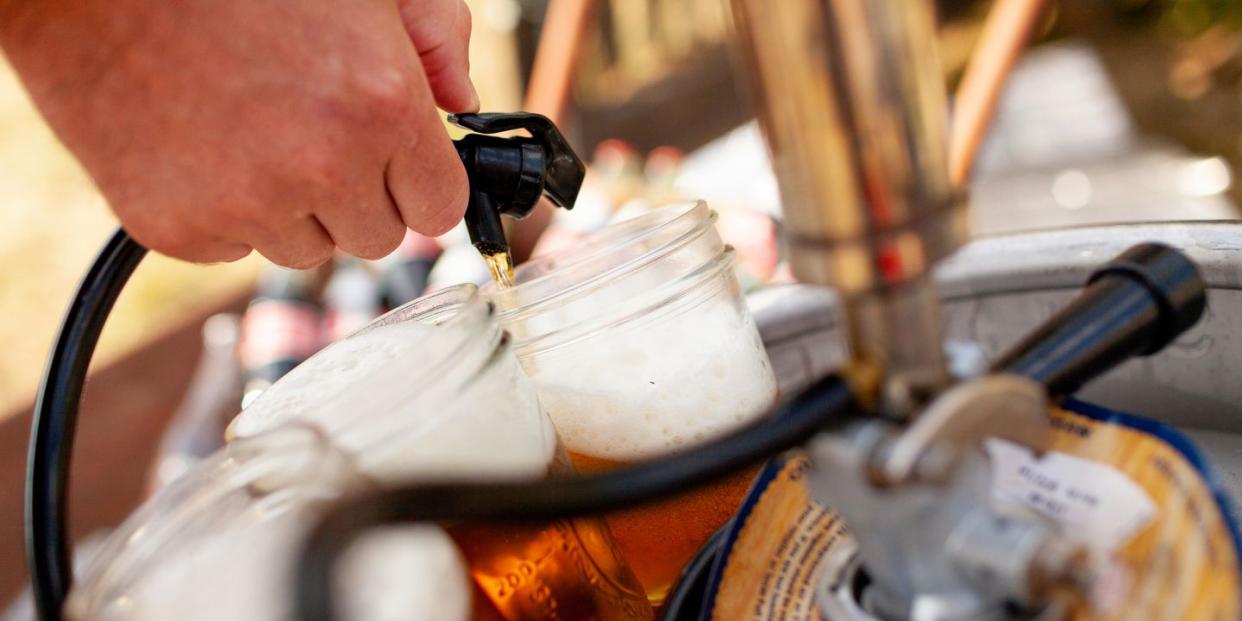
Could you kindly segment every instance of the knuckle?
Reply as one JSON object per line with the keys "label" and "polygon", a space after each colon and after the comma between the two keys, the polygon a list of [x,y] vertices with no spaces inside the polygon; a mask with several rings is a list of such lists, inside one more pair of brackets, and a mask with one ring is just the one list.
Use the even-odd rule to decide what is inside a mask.
{"label": "knuckle", "polygon": [[382,231],[377,231],[369,240],[369,248],[363,250],[363,254],[357,255],[363,258],[375,260],[389,255],[399,247],[404,237],[405,229],[400,225],[394,225],[390,227],[384,227]]}
{"label": "knuckle", "polygon": [[363,247],[359,248],[355,251],[350,251],[349,254],[365,260],[378,260],[387,256],[396,249],[397,244],[389,244],[386,240],[381,243],[372,242]]}
{"label": "knuckle", "polygon": [[446,233],[454,227],[460,218],[461,213],[456,206],[442,205],[429,205],[427,215],[415,228],[421,233],[431,236],[438,236]]}
{"label": "knuckle", "polygon": [[410,75],[396,67],[382,67],[358,72],[356,85],[357,93],[368,116],[382,120],[400,119],[408,115],[413,110],[415,83]]}
{"label": "knuckle", "polygon": [[386,223],[372,225],[365,232],[337,240],[337,243],[341,250],[351,255],[364,259],[373,260],[380,259],[388,255],[398,247],[404,237],[404,227],[398,222],[384,222]]}
{"label": "knuckle", "polygon": [[467,206],[470,192],[469,182],[463,170],[459,174],[454,174],[445,180],[447,200],[443,209],[446,218],[454,222],[462,216]]}
{"label": "knuckle", "polygon": [[347,181],[346,165],[337,152],[325,144],[313,144],[302,148],[293,159],[294,175],[298,182],[311,184],[316,187],[339,187]]}
{"label": "knuckle", "polygon": [[[158,205],[128,202],[117,207],[116,211],[126,230],[135,240],[151,250],[167,256],[193,262],[225,262],[237,260],[249,254],[249,247],[235,239],[238,230],[229,219],[220,215],[222,204],[204,203],[172,213]],[[159,217],[150,217],[158,211]]]}
{"label": "knuckle", "polygon": [[317,267],[326,263],[332,259],[334,255],[334,248],[330,245],[326,245],[313,251],[307,256],[307,261],[306,268],[312,268]]}
{"label": "knuckle", "polygon": [[165,255],[192,261],[197,240],[185,230],[179,227],[161,227],[157,229],[139,224],[127,224],[127,230],[133,238],[143,245],[152,250]]}
{"label": "knuckle", "polygon": [[248,247],[233,243],[224,243],[210,239],[205,236],[170,230],[151,235],[134,234],[135,238],[153,251],[178,259],[199,263],[231,262],[246,257],[250,251]]}
{"label": "knuckle", "polygon": [[261,218],[261,210],[252,205],[238,201],[227,201],[216,206],[208,216],[219,218],[221,223],[232,225],[250,224],[257,223]]}
{"label": "knuckle", "polygon": [[425,235],[438,236],[446,233],[458,223],[465,211],[469,192],[468,183],[451,178],[433,182],[440,187],[427,188],[423,196],[435,198],[421,198],[414,207],[419,216],[414,222],[406,222],[412,228]]}
{"label": "knuckle", "polygon": [[269,260],[282,266],[294,269],[309,269],[317,267],[325,263],[333,257],[333,249],[329,244],[324,244],[302,250],[285,256],[281,255],[273,256],[267,255]]}
{"label": "knuckle", "polygon": [[226,247],[222,247],[211,260],[222,262],[234,262],[249,256],[252,251],[250,247],[240,244],[231,244]]}

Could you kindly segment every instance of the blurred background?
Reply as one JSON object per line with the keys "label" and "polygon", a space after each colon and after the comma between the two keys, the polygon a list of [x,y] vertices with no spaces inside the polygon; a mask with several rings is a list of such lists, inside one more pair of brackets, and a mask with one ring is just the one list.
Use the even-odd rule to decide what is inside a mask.
{"label": "blurred background", "polygon": [[[1242,191],[1235,182],[1242,169],[1242,0],[1050,1],[1030,46],[1010,76],[969,184],[975,235],[996,235],[1022,230],[1132,221],[1235,218]],[[551,106],[577,150],[593,166],[578,210],[553,222],[536,252],[547,251],[612,219],[676,199],[703,198],[721,211],[724,234],[739,249],[747,288],[786,278],[777,241],[780,202],[761,141],[748,112],[746,89],[734,70],[728,0],[470,0],[475,23],[470,62],[485,111]],[[235,413],[244,393],[259,389],[321,344],[426,289],[487,276],[458,231],[438,240],[410,238],[397,256],[371,265],[342,259],[332,268],[302,275],[272,270],[260,256],[227,265],[194,266],[152,255],[140,266],[104,330],[86,403],[75,468],[74,531],[80,534],[117,522],[149,484],[144,474],[170,418]],[[20,488],[31,401],[58,323],[77,281],[117,223],[80,168],[42,122],[13,74],[0,60],[0,257],[8,267],[0,277],[0,525],[0,605],[21,587]],[[952,94],[976,50],[992,1],[939,0],[945,81]],[[548,99],[528,91],[541,35],[550,24],[577,24],[578,54],[553,59],[571,70],[567,90]],[[215,338],[228,362],[200,360],[204,319],[223,315],[207,328],[209,346]],[[294,337],[314,331],[291,350],[272,334]],[[255,311],[272,300],[284,306],[280,314]],[[201,395],[185,391],[197,367]],[[203,380],[202,368],[214,364],[223,370]]]}

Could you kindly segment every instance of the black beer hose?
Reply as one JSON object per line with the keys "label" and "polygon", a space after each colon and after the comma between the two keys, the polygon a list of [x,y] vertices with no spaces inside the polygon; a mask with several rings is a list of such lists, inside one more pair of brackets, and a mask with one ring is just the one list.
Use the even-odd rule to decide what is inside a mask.
{"label": "black beer hose", "polygon": [[40,620],[57,621],[61,618],[61,609],[72,581],[72,567],[66,523],[67,492],[72,451],[80,401],[89,364],[106,318],[127,280],[146,253],[146,249],[135,241],[122,229],[118,229],[106,244],[81,282],[67,311],[47,364],[35,404],[28,458],[25,503],[25,545],[33,598]]}
{"label": "black beer hose", "polygon": [[337,618],[333,587],[333,566],[356,538],[372,528],[389,524],[453,520],[490,521],[542,521],[606,512],[657,500],[741,471],[783,451],[797,447],[819,433],[838,431],[872,417],[857,406],[848,383],[836,375],[821,380],[770,416],[707,445],[601,475],[555,479],[525,483],[475,484],[416,484],[393,487],[362,494],[331,506],[309,535],[297,563],[296,618],[306,621],[327,621]]}

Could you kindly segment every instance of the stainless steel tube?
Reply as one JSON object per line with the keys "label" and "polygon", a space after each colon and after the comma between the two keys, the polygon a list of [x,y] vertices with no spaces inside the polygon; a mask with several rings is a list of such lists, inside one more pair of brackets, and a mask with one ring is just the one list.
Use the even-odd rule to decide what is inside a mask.
{"label": "stainless steel tube", "polygon": [[794,271],[801,281],[832,286],[841,294],[851,356],[884,372],[891,405],[901,411],[943,386],[948,378],[943,357],[938,301],[928,275],[932,264],[958,247],[966,235],[963,203],[948,181],[945,92],[934,32],[933,8],[929,0],[732,0],[760,119],[780,184]]}

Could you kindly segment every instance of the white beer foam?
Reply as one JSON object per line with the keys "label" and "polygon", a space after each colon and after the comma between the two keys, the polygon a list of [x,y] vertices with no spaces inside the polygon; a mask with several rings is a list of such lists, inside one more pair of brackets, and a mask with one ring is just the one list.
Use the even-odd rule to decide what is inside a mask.
{"label": "white beer foam", "polygon": [[675,316],[616,326],[564,347],[522,359],[534,379],[539,397],[569,451],[606,460],[635,461],[706,442],[759,418],[774,404],[777,383],[752,318],[733,307],[732,302],[717,297]]}
{"label": "white beer foam", "polygon": [[510,353],[484,367],[486,373],[459,387],[464,378],[452,377],[454,369],[437,376],[432,366],[444,348],[461,345],[461,330],[413,321],[378,326],[328,347],[291,371],[240,413],[230,426],[230,434],[243,437],[298,419],[321,428],[339,448],[354,456],[364,473],[381,479],[414,476],[430,478],[536,478],[544,475],[555,451],[555,430],[539,408],[533,390]]}

